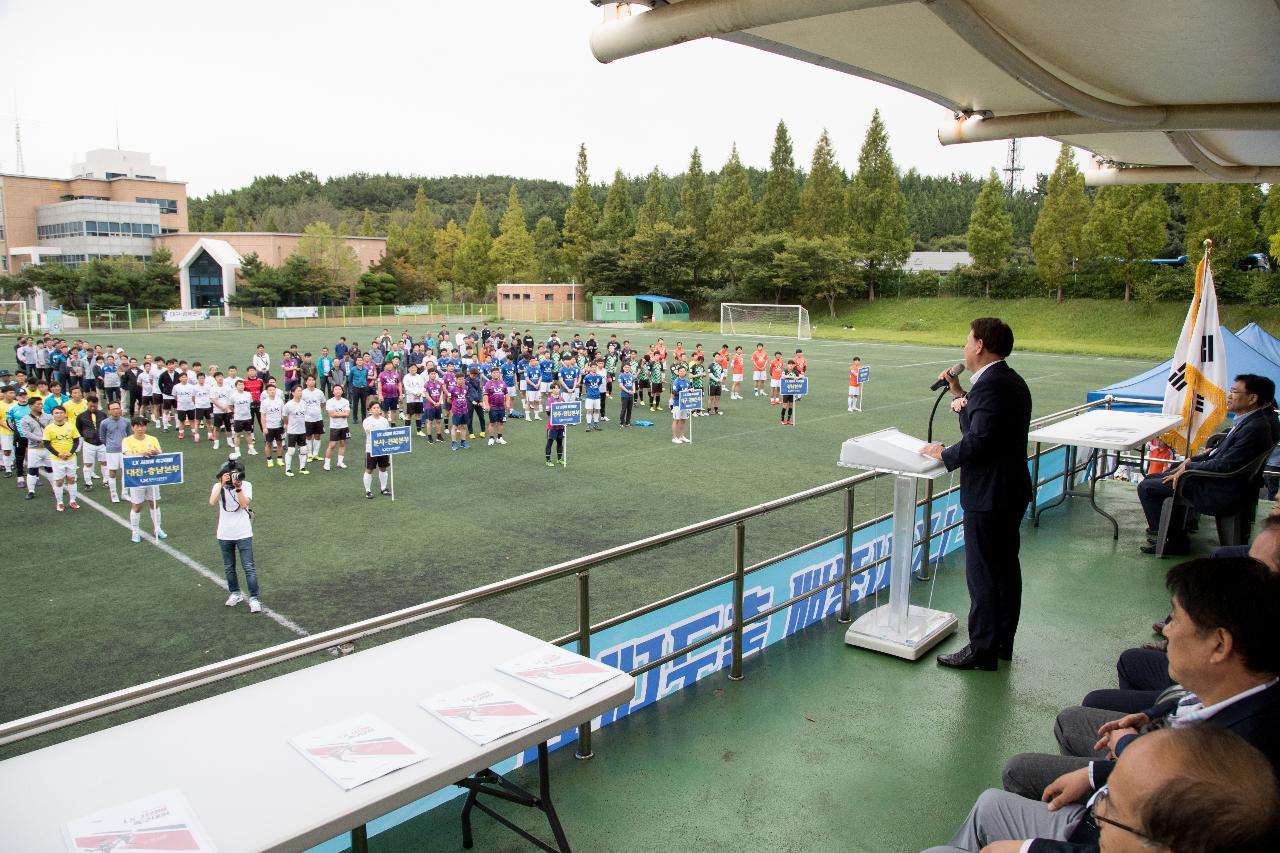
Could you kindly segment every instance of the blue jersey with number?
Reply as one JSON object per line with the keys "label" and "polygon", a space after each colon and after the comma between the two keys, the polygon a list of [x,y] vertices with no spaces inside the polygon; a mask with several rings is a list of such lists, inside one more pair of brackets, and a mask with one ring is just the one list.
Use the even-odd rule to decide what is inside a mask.
{"label": "blue jersey with number", "polygon": [[633,396],[635,391],[635,378],[629,371],[625,370],[619,377],[619,381],[621,388],[621,396],[625,398]]}
{"label": "blue jersey with number", "polygon": [[516,381],[516,372],[517,368],[515,364],[509,360],[505,360],[500,363],[501,376],[505,385],[510,386],[514,386]]}
{"label": "blue jersey with number", "polygon": [[604,374],[594,373],[589,373],[584,376],[582,380],[586,399],[600,399],[604,384],[605,378]]}
{"label": "blue jersey with number", "polygon": [[686,377],[678,377],[672,381],[671,388],[672,394],[677,406],[680,406],[680,392],[691,388],[691,383]]}
{"label": "blue jersey with number", "polygon": [[543,358],[538,362],[541,373],[541,382],[550,383],[553,377],[553,372],[554,364],[550,358]]}
{"label": "blue jersey with number", "polygon": [[559,380],[561,389],[566,391],[574,389],[575,385],[579,378],[581,372],[578,367],[566,365],[562,367],[559,372]]}

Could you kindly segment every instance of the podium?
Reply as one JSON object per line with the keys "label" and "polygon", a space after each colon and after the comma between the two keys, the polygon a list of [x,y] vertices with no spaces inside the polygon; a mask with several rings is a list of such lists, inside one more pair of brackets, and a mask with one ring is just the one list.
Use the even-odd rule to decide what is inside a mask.
{"label": "podium", "polygon": [[[842,444],[838,466],[894,474],[894,486],[890,572],[890,602],[864,614],[851,625],[845,636],[846,643],[915,661],[957,629],[957,619],[953,613],[909,605],[913,544],[915,529],[917,480],[934,480],[948,473],[941,463],[918,452],[926,443],[895,429],[886,429],[847,440]],[[926,544],[924,559],[929,559]]]}

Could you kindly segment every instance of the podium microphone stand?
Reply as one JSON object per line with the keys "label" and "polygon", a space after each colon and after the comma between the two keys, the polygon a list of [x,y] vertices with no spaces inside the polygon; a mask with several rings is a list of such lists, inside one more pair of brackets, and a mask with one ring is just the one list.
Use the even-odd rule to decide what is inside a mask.
{"label": "podium microphone stand", "polygon": [[[867,612],[851,625],[845,636],[846,643],[915,661],[957,629],[957,616],[948,612],[909,605],[916,520],[916,481],[936,479],[948,473],[941,463],[918,452],[926,443],[893,428],[846,440],[842,446],[838,466],[894,474],[894,488],[889,603]],[[923,557],[926,564],[929,558],[929,543],[923,543]]]}

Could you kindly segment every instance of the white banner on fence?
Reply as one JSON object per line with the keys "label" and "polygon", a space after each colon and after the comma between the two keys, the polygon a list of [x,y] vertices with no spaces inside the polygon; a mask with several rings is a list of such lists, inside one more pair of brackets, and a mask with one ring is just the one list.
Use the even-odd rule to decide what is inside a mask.
{"label": "white banner on fence", "polygon": [[393,312],[397,315],[425,315],[431,313],[429,305],[421,304],[416,305],[396,305]]}
{"label": "white banner on fence", "polygon": [[276,319],[305,318],[319,318],[319,307],[295,306],[293,307],[276,307]]}
{"label": "white banner on fence", "polygon": [[209,309],[177,309],[164,311],[164,320],[167,322],[175,322],[198,321],[209,319],[210,313]]}

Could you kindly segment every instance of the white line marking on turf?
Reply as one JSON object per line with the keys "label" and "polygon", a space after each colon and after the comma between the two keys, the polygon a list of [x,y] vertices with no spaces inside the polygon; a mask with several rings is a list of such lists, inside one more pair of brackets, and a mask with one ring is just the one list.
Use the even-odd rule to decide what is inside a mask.
{"label": "white line marking on turf", "polygon": [[[149,534],[143,533],[144,539],[178,561],[212,582],[225,591],[228,589],[225,579],[202,564],[173,547]],[[310,633],[288,618],[264,605],[261,612],[286,629],[301,637]],[[129,522],[96,501],[81,494],[78,499],[127,530],[131,530]]]}

